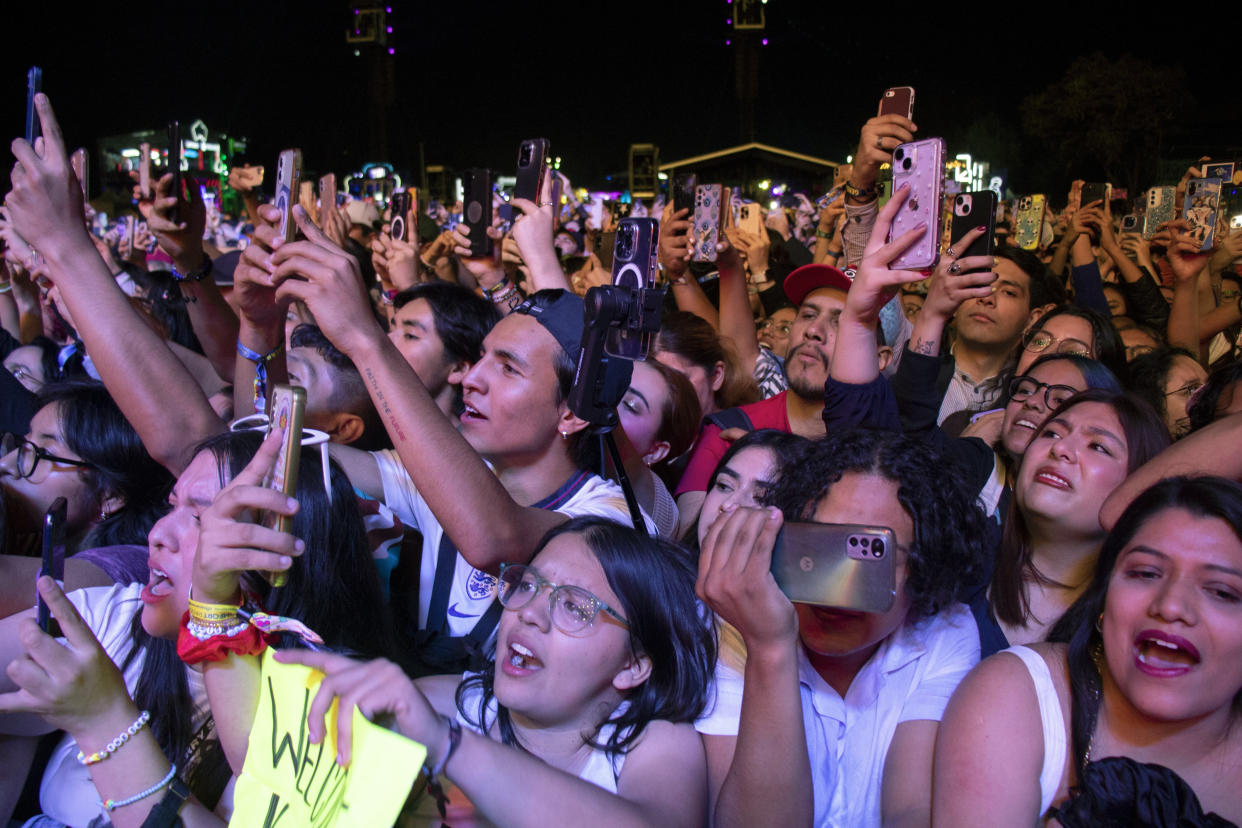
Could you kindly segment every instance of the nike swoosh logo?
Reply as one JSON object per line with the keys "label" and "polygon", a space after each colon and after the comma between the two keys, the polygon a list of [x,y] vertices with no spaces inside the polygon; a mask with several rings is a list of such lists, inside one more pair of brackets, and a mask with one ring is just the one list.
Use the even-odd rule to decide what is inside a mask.
{"label": "nike swoosh logo", "polygon": [[447,614],[459,618],[476,618],[480,615],[476,613],[466,613],[460,612],[455,608],[458,606],[456,602],[451,604],[447,611]]}

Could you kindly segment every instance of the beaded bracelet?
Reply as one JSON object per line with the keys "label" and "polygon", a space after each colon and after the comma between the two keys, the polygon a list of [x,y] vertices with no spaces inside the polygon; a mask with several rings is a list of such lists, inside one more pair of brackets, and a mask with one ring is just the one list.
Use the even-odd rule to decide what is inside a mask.
{"label": "beaded bracelet", "polygon": [[176,774],[177,766],[173,764],[164,778],[153,786],[135,795],[118,801],[111,799],[103,800],[101,804],[109,812],[137,802],[158,792],[170,784]]}
{"label": "beaded bracelet", "polygon": [[174,265],[171,269],[171,273],[174,279],[179,282],[185,281],[198,282],[202,281],[205,277],[212,273],[213,267],[213,262],[209,255],[204,253],[203,260],[199,267],[186,273],[181,273]]}
{"label": "beaded bracelet", "polygon": [[103,749],[88,756],[79,751],[76,759],[84,766],[96,764],[106,759],[126,743],[144,727],[148,724],[150,717],[149,711],[143,710],[137,719],[124,731],[107,744]]}

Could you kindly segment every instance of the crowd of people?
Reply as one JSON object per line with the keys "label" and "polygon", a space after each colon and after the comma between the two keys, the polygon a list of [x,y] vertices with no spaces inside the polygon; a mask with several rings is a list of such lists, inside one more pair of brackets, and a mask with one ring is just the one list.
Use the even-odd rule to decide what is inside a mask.
{"label": "crowd of people", "polygon": [[[339,764],[350,762],[349,718],[355,710],[426,747],[427,759],[397,824],[892,825],[1228,825],[1242,822],[1242,494],[1241,229],[1205,250],[1184,216],[1147,233],[1122,228],[1123,200],[1050,206],[1034,250],[1019,247],[1007,202],[995,222],[944,242],[930,272],[892,267],[932,227],[889,232],[908,190],[879,198],[882,169],[919,130],[900,114],[868,119],[835,198],[773,205],[760,232],[725,219],[711,263],[696,254],[690,213],[660,199],[633,209],[659,219],[660,329],[617,404],[616,457],[570,402],[585,340],[583,294],[612,280],[597,250],[616,220],[584,203],[513,198],[515,220],[485,228],[495,252],[482,256],[450,207],[418,218],[415,239],[394,238],[382,205],[330,195],[281,210],[238,172],[245,215],[210,218],[196,186],[179,192],[170,173],[133,195],[144,233],[125,236],[93,221],[49,101],[37,97],[42,139],[13,141],[12,187],[0,212],[5,261],[0,291],[0,486],[0,765],[0,819],[35,826],[214,825],[229,821],[258,706],[263,652],[324,674],[305,726],[314,742],[339,723]],[[292,497],[270,484],[285,434],[267,409],[277,385],[301,386],[307,401]],[[840,555],[832,600],[776,577],[786,555]],[[832,538],[879,530],[891,582],[875,581],[848,544],[794,552],[796,537]],[[66,501],[64,581],[38,575],[44,517],[57,498]],[[34,585],[60,630],[36,624]],[[992,254],[964,254],[990,232]]]}

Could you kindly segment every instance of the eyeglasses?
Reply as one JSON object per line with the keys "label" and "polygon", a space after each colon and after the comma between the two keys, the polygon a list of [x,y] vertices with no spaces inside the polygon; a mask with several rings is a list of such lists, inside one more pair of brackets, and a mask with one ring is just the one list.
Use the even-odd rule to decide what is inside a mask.
{"label": "eyeglasses", "polygon": [[37,390],[43,386],[44,382],[27,367],[19,363],[17,363],[7,368],[12,376],[18,380],[23,386],[33,391]]}
{"label": "eyeglasses", "polygon": [[766,319],[759,322],[756,329],[760,332],[770,329],[777,333],[787,335],[791,332],[792,327],[791,323],[774,323],[771,319]]}
{"label": "eyeglasses", "polygon": [[1044,389],[1044,400],[1046,408],[1050,410],[1060,407],[1064,402],[1077,393],[1078,389],[1064,385],[1042,383],[1029,376],[1017,376],[1011,382],[1009,388],[1010,399],[1016,401],[1022,401],[1037,393],[1040,389]]}
{"label": "eyeglasses", "polygon": [[629,630],[629,624],[622,616],[587,590],[578,586],[553,584],[545,579],[531,566],[516,564],[502,564],[497,595],[499,601],[506,610],[517,610],[527,606],[544,587],[550,588],[549,597],[551,620],[558,629],[567,634],[575,634],[590,626],[595,620],[601,610],[623,627]]}
{"label": "eyeglasses", "polygon": [[1203,387],[1204,383],[1198,380],[1192,380],[1179,387],[1170,391],[1164,393],[1166,397],[1175,395],[1184,397],[1188,399],[1190,398]]}
{"label": "eyeglasses", "polygon": [[11,452],[16,452],[16,470],[18,478],[30,478],[41,460],[47,460],[51,465],[53,471],[67,471],[66,466],[78,468],[94,468],[93,464],[77,459],[64,458],[53,454],[24,438],[7,431],[0,440],[0,456],[7,457]]}
{"label": "eyeglasses", "polygon": [[1126,346],[1125,350],[1127,362],[1134,359],[1134,358],[1155,351],[1155,346],[1140,344],[1138,345]]}
{"label": "eyeglasses", "polygon": [[1052,353],[1065,353],[1089,357],[1093,354],[1091,346],[1079,340],[1070,338],[1058,340],[1050,333],[1043,330],[1026,333],[1023,338],[1023,348],[1037,354],[1048,350],[1054,346]]}

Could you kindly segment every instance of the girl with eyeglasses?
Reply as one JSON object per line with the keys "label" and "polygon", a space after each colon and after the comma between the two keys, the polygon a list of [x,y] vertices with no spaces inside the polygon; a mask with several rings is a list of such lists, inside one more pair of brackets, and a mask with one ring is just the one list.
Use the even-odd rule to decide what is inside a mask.
{"label": "girl with eyeglasses", "polygon": [[37,554],[44,515],[58,496],[67,499],[67,551],[66,579],[71,588],[144,579],[146,535],[164,511],[172,476],[149,456],[137,434],[102,385],[90,382],[45,386],[27,436],[5,434],[0,440],[0,482],[6,503],[8,536],[0,550],[0,618],[30,606],[33,599],[30,587],[38,570]]}
{"label": "girl with eyeglasses", "polygon": [[[447,779],[443,821],[455,825],[480,817],[497,825],[619,821],[625,817],[667,825],[702,825],[706,817],[707,775],[702,745],[692,723],[703,709],[715,659],[715,642],[695,596],[695,565],[683,549],[598,517],[574,518],[548,533],[530,564],[502,568],[498,589],[501,617],[489,667],[481,673],[410,680],[391,662],[355,662],[342,657],[308,652],[281,654],[279,660],[313,666],[326,672],[324,691],[309,711],[312,740],[322,739],[325,713],[334,695],[340,699],[339,716],[350,716],[355,705],[370,719],[387,712],[396,715],[396,730],[428,747],[427,768],[440,770]],[[436,820],[432,796],[418,804],[418,816]]]}

